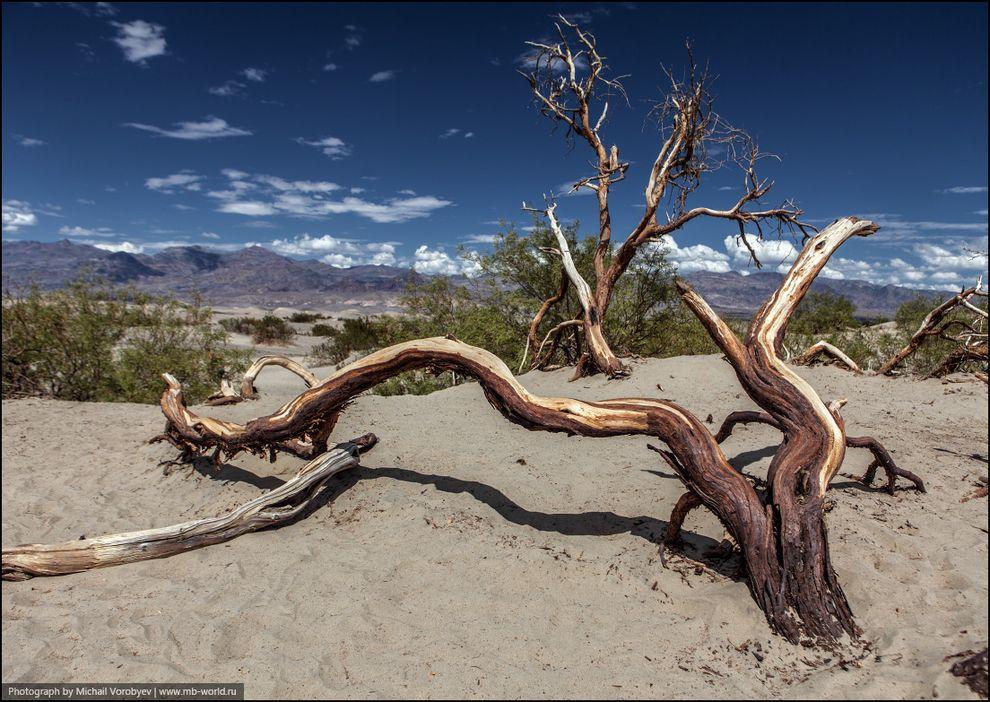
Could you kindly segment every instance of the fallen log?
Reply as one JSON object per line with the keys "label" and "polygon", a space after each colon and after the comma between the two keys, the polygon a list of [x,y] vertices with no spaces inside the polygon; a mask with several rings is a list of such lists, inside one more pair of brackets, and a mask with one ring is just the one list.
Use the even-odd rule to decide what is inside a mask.
{"label": "fallen log", "polygon": [[360,453],[373,447],[377,440],[375,434],[367,434],[340,445],[303,466],[294,477],[279,487],[250,501],[226,514],[159,528],[114,534],[56,544],[32,544],[2,549],[2,580],[22,580],[37,576],[54,576],[166,557],[230,540],[249,532],[285,525],[299,518],[310,508],[327,480],[337,474],[358,465]]}

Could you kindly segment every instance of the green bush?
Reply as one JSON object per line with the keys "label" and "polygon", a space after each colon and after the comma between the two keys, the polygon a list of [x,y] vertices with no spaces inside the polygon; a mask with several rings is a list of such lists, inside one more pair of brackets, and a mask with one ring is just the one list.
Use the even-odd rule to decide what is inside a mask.
{"label": "green bush", "polygon": [[272,314],[267,314],[261,318],[245,317],[228,318],[220,320],[219,324],[227,331],[250,335],[256,344],[273,344],[286,345],[292,342],[296,335],[295,331],[284,319]]}
{"label": "green bush", "polygon": [[296,335],[295,330],[283,319],[277,316],[271,314],[267,314],[259,320],[256,320],[252,337],[255,344],[273,344],[286,345],[292,342]]}
{"label": "green bush", "polygon": [[303,312],[294,312],[289,316],[288,321],[294,323],[312,323],[324,318],[324,315],[319,313]]}
{"label": "green bush", "polygon": [[38,396],[84,401],[105,401],[158,402],[163,388],[161,373],[172,372],[182,381],[187,402],[196,403],[215,390],[223,375],[241,372],[247,365],[248,353],[227,347],[225,332],[210,324],[211,311],[198,305],[186,305],[170,299],[151,297],[82,280],[63,290],[45,294],[35,287],[25,294],[5,293],[2,321],[3,397]]}
{"label": "green bush", "polygon": [[331,325],[322,323],[317,323],[312,326],[309,333],[313,336],[327,337],[333,335],[336,329]]}
{"label": "green bush", "polygon": [[803,335],[825,334],[858,327],[859,323],[855,317],[855,304],[847,298],[830,293],[822,293],[812,292],[807,295],[798,306],[788,323],[788,334]]}

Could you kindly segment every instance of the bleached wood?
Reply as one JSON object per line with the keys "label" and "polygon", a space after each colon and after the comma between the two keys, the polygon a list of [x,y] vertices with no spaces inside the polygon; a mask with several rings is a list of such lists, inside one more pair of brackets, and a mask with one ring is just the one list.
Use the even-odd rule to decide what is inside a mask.
{"label": "bleached wood", "polygon": [[294,477],[279,487],[244,504],[221,516],[201,519],[164,527],[115,534],[54,544],[31,544],[2,549],[2,579],[7,580],[21,580],[36,576],[62,575],[146,560],[162,558],[230,540],[246,533],[291,522],[311,506],[321,487],[332,476],[359,465],[359,449],[368,448],[377,440],[371,435],[340,445],[303,466]]}

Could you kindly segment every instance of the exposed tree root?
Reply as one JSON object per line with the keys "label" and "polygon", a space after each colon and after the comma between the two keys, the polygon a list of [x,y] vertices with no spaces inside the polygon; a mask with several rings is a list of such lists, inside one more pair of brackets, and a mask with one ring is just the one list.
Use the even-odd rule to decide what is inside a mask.
{"label": "exposed tree root", "polygon": [[[868,486],[872,485],[875,479],[877,469],[883,467],[888,481],[886,491],[893,496],[897,477],[902,477],[911,482],[919,492],[927,492],[923,480],[915,474],[896,465],[889,453],[879,441],[872,437],[851,437],[846,434],[845,443],[847,447],[869,449],[875,458],[863,476],[857,480]],[[715,436],[717,443],[723,443],[731,434],[733,429],[737,424],[760,423],[780,429],[780,424],[769,414],[756,411],[737,411],[727,415]]]}
{"label": "exposed tree root", "polygon": [[37,576],[53,576],[165,557],[230,540],[246,533],[290,523],[306,513],[328,479],[341,472],[358,465],[360,453],[373,447],[377,441],[375,434],[366,434],[331,450],[302,467],[294,477],[279,487],[250,501],[222,516],[202,519],[160,528],[114,534],[56,544],[34,544],[2,549],[2,579],[7,580],[22,580]]}

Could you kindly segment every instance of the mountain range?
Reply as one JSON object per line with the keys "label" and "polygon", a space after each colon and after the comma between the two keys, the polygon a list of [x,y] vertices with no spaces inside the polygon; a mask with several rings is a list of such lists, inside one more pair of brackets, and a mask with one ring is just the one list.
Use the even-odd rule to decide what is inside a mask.
{"label": "mountain range", "polygon": [[[105,251],[94,246],[64,240],[56,242],[4,241],[2,248],[2,286],[5,291],[35,285],[47,290],[60,288],[87,272],[119,284],[130,284],[149,293],[167,293],[186,300],[197,294],[210,304],[230,306],[247,305],[266,307],[335,307],[343,304],[370,307],[393,307],[411,276],[418,280],[427,277],[405,268],[367,265],[340,269],[314,260],[293,259],[256,245],[233,252],[220,252],[197,246],[173,247],[152,255]],[[757,272],[746,275],[736,272],[695,272],[684,276],[720,313],[744,316],[753,313],[778,286],[784,276],[774,272]],[[932,295],[931,291],[922,291],[891,285],[879,285],[859,280],[818,278],[811,289],[845,296],[855,304],[857,315],[864,317],[892,317],[899,305],[919,294]]]}

